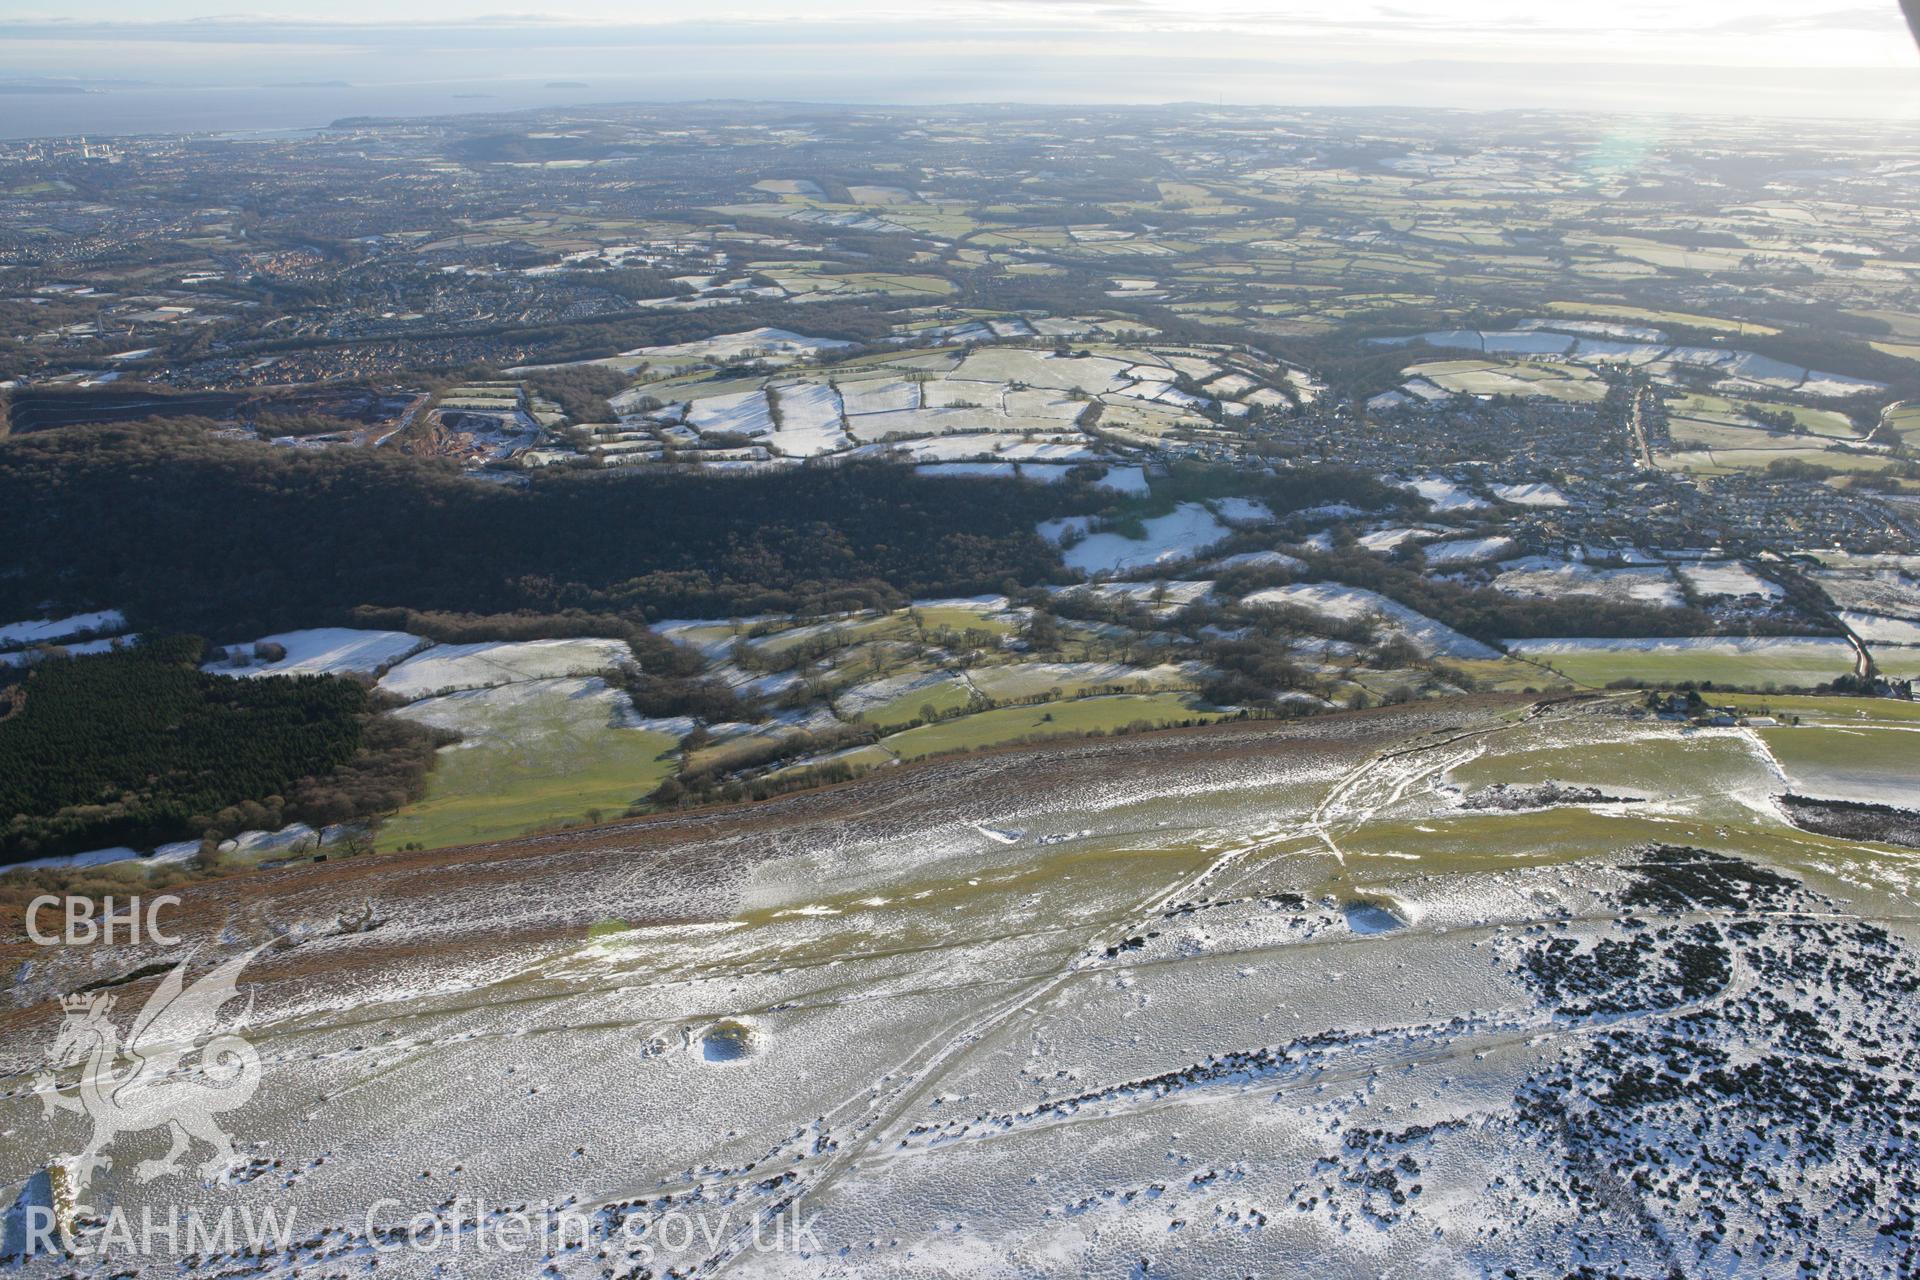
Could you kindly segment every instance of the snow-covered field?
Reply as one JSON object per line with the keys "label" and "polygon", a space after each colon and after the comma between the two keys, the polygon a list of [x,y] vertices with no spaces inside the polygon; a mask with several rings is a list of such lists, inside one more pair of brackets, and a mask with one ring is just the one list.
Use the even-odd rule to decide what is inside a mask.
{"label": "snow-covered field", "polygon": [[1865,642],[1898,645],[1920,645],[1920,621],[1847,610],[1839,612],[1840,620]]}
{"label": "snow-covered field", "polygon": [[880,185],[850,185],[847,192],[856,204],[893,205],[918,203],[919,198],[914,192],[899,187]]}
{"label": "snow-covered field", "polygon": [[[202,668],[210,673],[240,677],[286,674],[384,674],[377,687],[402,698],[416,699],[453,690],[482,688],[528,680],[593,674],[634,665],[631,651],[624,641],[592,638],[434,645],[431,641],[402,632],[326,628],[278,634],[229,650],[230,657]],[[269,663],[258,658],[260,647],[271,644],[285,648],[285,657]],[[246,658],[244,665],[234,665],[234,654]]]}
{"label": "snow-covered field", "polygon": [[[1230,423],[1248,417],[1256,406],[1283,407],[1316,393],[1319,385],[1296,369],[1262,365],[1262,375],[1292,390],[1282,392],[1213,351],[1099,343],[1092,351],[1071,354],[996,344],[958,351],[943,346],[819,369],[796,368],[802,355],[831,355],[836,348],[781,331],[762,330],[635,352],[600,364],[637,370],[643,356],[654,377],[609,397],[631,439],[601,441],[601,456],[658,452],[631,448],[635,444],[659,445],[682,424],[698,435],[738,435],[793,458],[902,452],[915,461],[1131,461],[1130,449],[1153,446],[1170,433],[1217,431],[1216,417]],[[997,321],[979,326],[976,340],[1031,336],[1041,323]],[[762,353],[786,372],[728,368],[705,377],[698,371]],[[916,332],[913,340],[962,337],[938,328]],[[1205,387],[1197,393],[1174,384],[1184,376]],[[624,456],[621,465],[644,465],[648,459]],[[694,436],[676,436],[676,444],[692,444]]]}
{"label": "snow-covered field", "polygon": [[1837,637],[1675,637],[1517,639],[1506,642],[1512,652],[1534,656],[1547,656],[1588,652],[1734,654],[1757,654],[1815,652],[1851,655],[1851,650],[1846,641]]}
{"label": "snow-covered field", "polygon": [[1427,500],[1435,512],[1455,512],[1481,510],[1489,504],[1456,482],[1443,477],[1422,477],[1401,486]]}
{"label": "snow-covered field", "polygon": [[1296,606],[1347,622],[1376,618],[1390,631],[1404,636],[1424,654],[1474,659],[1498,658],[1498,651],[1381,594],[1361,588],[1331,583],[1295,583],[1256,592],[1244,598],[1245,605]]}
{"label": "snow-covered field", "polygon": [[[993,461],[949,462],[922,463],[916,469],[919,474],[938,476],[965,476],[1019,479],[1035,483],[1057,483],[1065,481],[1073,463],[1029,462],[1010,459]],[[1123,493],[1145,495],[1150,488],[1140,467],[1111,467],[1096,484],[1100,487]]]}
{"label": "snow-covered field", "polygon": [[1053,588],[1054,593],[1112,600],[1124,600],[1172,610],[1203,600],[1211,593],[1216,583],[1210,580],[1159,580],[1142,582],[1106,582]]}
{"label": "snow-covered field", "polygon": [[[375,674],[430,646],[430,641],[406,633],[342,628],[323,628],[269,635],[251,643],[229,648],[228,660],[209,664],[203,669],[218,674],[240,676],[311,674]],[[258,656],[263,646],[277,646],[285,651],[285,657],[269,662]]]}
{"label": "snow-covered field", "polygon": [[1854,672],[1857,657],[1847,640],[1837,636],[1793,637],[1746,637],[1704,636],[1668,638],[1567,638],[1511,640],[1507,647],[1515,656],[1546,665],[1578,683],[1597,688],[1623,682],[1629,685],[1669,686],[1712,683],[1715,687],[1802,689],[1816,688]]}
{"label": "snow-covered field", "polygon": [[1240,497],[1228,497],[1215,500],[1210,504],[1214,512],[1221,520],[1234,527],[1249,526],[1259,526],[1273,523],[1275,518],[1271,509],[1264,502]]}
{"label": "snow-covered field", "polygon": [[1694,592],[1709,599],[1718,597],[1740,599],[1776,600],[1785,597],[1784,589],[1740,562],[1714,562],[1678,566],[1677,572]]}
{"label": "snow-covered field", "polygon": [[1905,567],[1823,570],[1812,575],[1829,597],[1842,608],[1896,617],[1920,620],[1920,571],[1920,564]]}
{"label": "snow-covered field", "polygon": [[1499,536],[1445,540],[1426,545],[1423,550],[1428,564],[1441,566],[1494,560],[1512,553],[1516,545],[1512,539]]}
{"label": "snow-covered field", "polygon": [[126,620],[118,610],[108,610],[54,619],[43,619],[0,625],[0,651],[22,649],[33,645],[52,644],[93,637],[118,635],[126,629]]}
{"label": "snow-covered field", "polygon": [[1231,533],[1204,505],[1184,502],[1169,514],[1143,521],[1145,537],[1137,540],[1115,532],[1092,533],[1062,553],[1067,567],[1092,575],[1176,564],[1196,557]]}
{"label": "snow-covered field", "polygon": [[1098,482],[1098,486],[1131,495],[1144,496],[1149,493],[1150,487],[1142,466],[1110,466]]}
{"label": "snow-covered field", "polygon": [[837,384],[843,398],[846,412],[849,416],[886,412],[899,412],[920,407],[919,386],[912,382],[894,378],[872,378],[859,380],[843,379]]}
{"label": "snow-covered field", "polygon": [[[108,652],[114,649],[131,645],[139,640],[138,635],[123,635],[92,640],[59,643],[57,648],[69,656],[81,656]],[[25,666],[30,664],[38,651],[29,649],[0,652],[0,665]]]}
{"label": "snow-covered field", "polygon": [[1019,663],[978,669],[970,675],[971,683],[989,698],[1001,701],[1039,696],[1050,691],[1091,692],[1138,691],[1186,684],[1190,678],[1179,666],[1165,664],[1147,669],[1122,663],[1053,662],[1049,663]]}
{"label": "snow-covered field", "polygon": [[[1437,528],[1415,527],[1390,525],[1382,528],[1371,529],[1357,537],[1356,542],[1363,549],[1377,553],[1390,552],[1407,543],[1428,540],[1443,536],[1443,531]],[[1327,545],[1331,545],[1330,538]]]}
{"label": "snow-covered field", "polygon": [[968,354],[949,376],[949,381],[983,384],[1020,384],[1063,392],[1077,389],[1097,396],[1134,385],[1127,373],[1129,362],[1109,356],[1061,356],[1019,348],[985,348]]}
{"label": "snow-covered field", "polygon": [[0,874],[47,869],[77,869],[135,861],[142,857],[141,851],[125,846],[116,846],[71,854],[50,856],[12,863],[0,869]]}
{"label": "snow-covered field", "polygon": [[1569,505],[1565,496],[1553,485],[1542,482],[1518,484],[1494,484],[1489,487],[1503,501],[1523,506],[1549,508],[1561,508]]}
{"label": "snow-covered field", "polygon": [[633,665],[632,654],[625,641],[585,638],[510,642],[490,642],[436,646],[392,668],[379,682],[381,690],[406,698],[419,698],[454,690],[468,690],[539,679],[594,674]]}
{"label": "snow-covered field", "polygon": [[1239,553],[1213,561],[1207,567],[1215,572],[1244,568],[1270,568],[1291,571],[1300,571],[1306,568],[1305,562],[1296,557],[1277,551],[1270,550]]}
{"label": "snow-covered field", "polygon": [[767,442],[780,452],[791,456],[810,457],[835,452],[849,447],[851,442],[844,428],[840,396],[830,385],[788,382],[771,387],[768,392],[779,399],[780,425],[767,436]]}
{"label": "snow-covered field", "polygon": [[502,685],[461,687],[455,691],[422,698],[395,712],[404,718],[460,734],[462,740],[448,750],[459,751],[491,746],[536,753],[545,738],[554,734],[591,733],[609,727],[638,727],[627,697],[598,676],[525,677]]}
{"label": "snow-covered field", "polygon": [[808,356],[847,350],[856,345],[847,341],[817,338],[779,328],[761,328],[684,343],[637,349],[624,355],[669,363],[682,362],[709,362],[722,363],[752,358]]}
{"label": "snow-covered field", "polygon": [[[152,867],[182,864],[197,856],[203,847],[200,839],[163,843],[149,853],[124,845],[24,861],[0,867],[0,876],[10,872],[49,869],[69,870],[130,864]],[[276,831],[243,831],[219,844],[218,849],[223,854],[256,860],[336,843],[348,834],[347,827],[330,827],[320,832],[308,825],[296,823]]]}
{"label": "snow-covered field", "polygon": [[1640,367],[1651,367],[1664,378],[1672,366],[1713,369],[1731,389],[1795,391],[1803,395],[1838,398],[1885,388],[1883,384],[1867,379],[1815,370],[1751,352],[1732,349],[1668,345],[1664,334],[1654,328],[1621,333],[1616,337],[1581,337],[1579,327],[1556,320],[1537,320],[1518,330],[1441,330],[1408,337],[1375,338],[1368,341],[1384,345],[1402,345],[1421,340],[1438,347],[1510,356],[1552,357],[1578,364],[1625,362]]}
{"label": "snow-covered field", "polygon": [[912,693],[931,689],[953,683],[956,678],[953,673],[942,670],[929,671],[912,671],[861,683],[841,692],[835,699],[835,706],[840,715],[849,719],[864,715],[890,704]]}
{"label": "snow-covered field", "polygon": [[1674,608],[1685,605],[1685,597],[1670,571],[1663,567],[1595,569],[1583,563],[1558,561],[1542,557],[1507,562],[1493,583],[1496,589],[1517,596],[1552,599],[1570,596],[1590,596],[1619,602]]}
{"label": "snow-covered field", "polygon": [[849,434],[858,441],[873,442],[894,438],[908,438],[958,433],[984,433],[1017,430],[1016,424],[995,406],[969,403],[863,414],[848,419]]}
{"label": "snow-covered field", "polygon": [[714,396],[693,401],[687,410],[686,419],[688,424],[703,435],[721,433],[757,438],[770,434],[774,426],[765,390],[755,390]]}

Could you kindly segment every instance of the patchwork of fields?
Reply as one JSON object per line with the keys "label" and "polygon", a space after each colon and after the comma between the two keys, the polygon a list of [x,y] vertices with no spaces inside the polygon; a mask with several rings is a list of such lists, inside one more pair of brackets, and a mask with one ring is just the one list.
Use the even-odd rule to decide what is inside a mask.
{"label": "patchwork of fields", "polygon": [[[1222,428],[1255,413],[1307,404],[1321,389],[1303,370],[1241,350],[1115,344],[1100,340],[1099,321],[1095,318],[1057,326],[1085,343],[1075,352],[1009,346],[974,348],[966,331],[906,331],[902,351],[813,364],[835,348],[782,331],[747,332],[723,342],[645,349],[607,365],[636,371],[636,381],[608,402],[622,415],[617,423],[585,425],[585,453],[543,449],[542,466],[584,458],[600,465],[624,467],[664,463],[770,467],[829,457],[893,456],[924,463],[984,462],[1038,464],[1123,459],[1133,452],[1224,436]],[[749,357],[756,363],[787,366],[776,374],[748,374],[735,363]],[[929,337],[951,345],[917,346]]]}

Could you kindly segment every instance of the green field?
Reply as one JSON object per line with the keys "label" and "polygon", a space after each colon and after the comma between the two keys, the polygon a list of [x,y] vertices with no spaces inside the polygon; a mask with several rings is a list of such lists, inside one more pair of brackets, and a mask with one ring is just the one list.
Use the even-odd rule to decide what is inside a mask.
{"label": "green field", "polygon": [[1749,430],[1766,432],[1766,428],[1746,416],[1757,410],[1788,413],[1800,430],[1815,435],[1848,439],[1858,437],[1853,425],[1845,415],[1836,411],[1783,403],[1770,404],[1749,400],[1733,399],[1702,393],[1688,393],[1669,403],[1669,414],[1674,419],[1689,418],[1723,425],[1746,426]]}
{"label": "green field", "polygon": [[1797,790],[1851,800],[1920,808],[1920,732],[1881,724],[1770,728],[1758,730]]}
{"label": "green field", "polygon": [[1879,341],[1868,344],[1876,351],[1912,361],[1920,361],[1920,345]]}
{"label": "green field", "polygon": [[712,744],[690,752],[685,759],[685,771],[691,773],[722,771],[746,765],[754,758],[798,736],[800,732],[778,724],[769,724],[749,731],[726,737]]}
{"label": "green field", "polygon": [[1814,687],[1853,671],[1851,653],[1841,647],[1777,646],[1758,652],[1695,650],[1630,651],[1598,649],[1569,653],[1531,654],[1530,658],[1585,686],[1603,687],[1619,680],[1652,686],[1710,682],[1718,686],[1758,689],[1771,685],[1789,688]]}
{"label": "green field", "polygon": [[[595,733],[579,733],[576,726],[556,726],[550,721],[544,726],[502,724],[498,739],[442,750],[425,799],[404,809],[378,831],[377,846],[384,850],[411,844],[432,848],[514,837],[544,827],[618,817],[673,773],[677,739],[668,734],[637,730],[604,728]],[[529,735],[516,741],[515,728],[526,727]]]}
{"label": "green field", "polygon": [[1788,444],[1774,447],[1711,447],[1659,454],[1656,459],[1663,467],[1708,475],[1750,470],[1765,470],[1775,461],[1793,459],[1828,468],[1839,473],[1880,471],[1894,465],[1894,459],[1882,456],[1843,453],[1828,449],[1799,447]]}
{"label": "green field", "polygon": [[924,716],[924,708],[931,707],[937,717],[966,708],[973,700],[971,691],[964,682],[956,679],[912,691],[858,716],[861,722],[883,728],[901,725]]}
{"label": "green field", "polygon": [[1565,687],[1568,681],[1534,663],[1512,658],[1489,660],[1446,658],[1436,664],[1437,673],[1444,679],[1468,688],[1505,692],[1519,692],[1528,688],[1539,689]]}
{"label": "green field", "polygon": [[1814,696],[1735,694],[1724,700],[1727,704],[1755,714],[1768,714],[1782,719],[1799,715],[1803,722],[1855,726],[1863,724],[1920,727],[1920,704],[1894,699]]}
{"label": "green field", "polygon": [[1216,720],[1224,716],[1187,694],[1155,694],[1147,695],[1112,695],[1038,705],[1000,708],[916,728],[882,739],[882,744],[900,758],[907,759],[1018,742],[1024,739],[1112,732],[1140,722],[1157,725],[1184,720]]}
{"label": "green field", "polygon": [[1754,754],[1748,745],[1731,736],[1684,735],[1683,726],[1647,721],[1642,732],[1621,741],[1560,741],[1523,737],[1514,749],[1490,752],[1452,770],[1451,780],[1472,789],[1499,783],[1531,785],[1550,781],[1594,786],[1611,793],[1626,791],[1655,795],[1708,793],[1755,769]]}
{"label": "green field", "polygon": [[[1704,844],[1714,842],[1717,823],[1711,820],[1642,816],[1626,805],[1624,814],[1596,814],[1584,808],[1569,806],[1530,812],[1502,813],[1458,813],[1412,821],[1376,821],[1340,837],[1341,848],[1355,876],[1393,876],[1414,865],[1424,873],[1443,875],[1483,873],[1509,874],[1519,867],[1575,863],[1591,857],[1597,848],[1626,848],[1636,844],[1669,841]],[[1605,773],[1589,774],[1574,767],[1554,781],[1619,788],[1628,785],[1609,778]]]}
{"label": "green field", "polygon": [[1910,445],[1920,442],[1920,405],[1902,405],[1891,409],[1886,414],[1886,425],[1904,441]]}
{"label": "green field", "polygon": [[1683,446],[1689,449],[1732,450],[1783,450],[1796,449],[1811,455],[1820,453],[1819,445],[1797,445],[1787,437],[1775,437],[1756,427],[1699,416],[1673,416],[1669,422],[1669,434],[1679,452]]}
{"label": "green field", "polygon": [[1596,402],[1604,398],[1608,386],[1595,375],[1575,365],[1539,365],[1493,359],[1426,362],[1405,369],[1406,377],[1422,377],[1449,391],[1477,395],[1505,394],[1526,397],[1543,397],[1572,402]]}
{"label": "green field", "polygon": [[1013,627],[1006,619],[991,617],[983,610],[958,606],[918,608],[914,610],[923,629],[930,634],[946,630],[962,634],[971,631],[983,631],[997,637],[1012,634]]}
{"label": "green field", "polygon": [[1911,679],[1920,678],[1920,647],[1900,647],[1879,645],[1873,647],[1872,654],[1876,667],[1882,674],[1895,679]]}
{"label": "green field", "polygon": [[1664,324],[1711,330],[1733,334],[1769,336],[1776,335],[1781,331],[1773,327],[1693,313],[1663,310],[1653,310],[1623,305],[1593,304],[1565,301],[1548,303],[1548,310],[1555,314],[1635,321],[1656,325]]}
{"label": "green field", "polygon": [[895,614],[839,619],[823,624],[808,624],[751,638],[748,643],[753,650],[768,657],[776,657],[811,641],[830,641],[838,645],[849,645],[882,638],[896,638],[909,634],[910,628],[903,614]]}

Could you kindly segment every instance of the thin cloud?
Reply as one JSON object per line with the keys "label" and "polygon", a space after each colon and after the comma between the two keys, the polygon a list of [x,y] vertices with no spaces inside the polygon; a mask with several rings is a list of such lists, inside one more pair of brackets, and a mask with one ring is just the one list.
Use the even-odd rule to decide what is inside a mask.
{"label": "thin cloud", "polygon": [[[60,17],[0,19],[0,64],[8,74],[93,79],[106,64],[179,85],[333,80],[392,86],[420,81],[549,79],[628,87],[631,97],[833,97],[871,101],[1054,100],[1086,103],[1193,100],[1380,102],[1530,107],[1573,105],[1561,61],[1574,55],[1615,73],[1582,81],[1582,105],[1641,111],[1692,101],[1715,111],[1773,113],[1803,94],[1826,114],[1907,114],[1920,89],[1920,55],[1901,31],[1897,10],[1838,0],[1810,9],[1804,0],[1701,0],[1693,5],[1611,0],[1604,13],[1519,0],[1451,0],[1428,6],[1405,0],[1286,0],[1286,4],[1174,3],[1164,0],[821,0],[799,12],[788,0],[714,0],[691,19],[683,0],[556,0],[561,11],[519,12],[512,1],[417,0],[402,16],[379,0],[257,0],[270,14],[195,11],[196,0],[77,4]],[[1227,74],[1204,69],[1230,59]]]}

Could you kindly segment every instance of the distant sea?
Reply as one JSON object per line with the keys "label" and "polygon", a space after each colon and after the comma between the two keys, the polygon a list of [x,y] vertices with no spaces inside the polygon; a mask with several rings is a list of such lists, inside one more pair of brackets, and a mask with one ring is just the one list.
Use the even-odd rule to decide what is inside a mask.
{"label": "distant sea", "polygon": [[[1751,101],[1751,69],[1612,67],[1601,63],[1526,67],[1534,81],[1515,80],[1513,66],[1432,61],[1376,66],[1341,63],[1293,66],[1230,56],[1184,59],[1142,75],[1138,60],[1090,53],[1063,60],[1043,51],[988,59],[936,52],[896,58],[858,57],[822,76],[820,62],[772,46],[751,49],[679,47],[644,61],[641,69],[580,74],[572,61],[553,60],[533,74],[522,57],[511,71],[485,76],[496,63],[474,57],[448,80],[394,78],[392,65],[350,68],[337,59],[307,63],[276,86],[195,88],[119,82],[88,92],[29,92],[30,82],[16,82],[0,95],[0,139],[313,130],[345,117],[411,118],[617,103],[755,100],[763,102],[865,104],[1011,103],[1052,104],[1199,102],[1504,110],[1519,108],[1648,113],[1697,111],[1748,116],[1733,105]],[[1881,119],[1920,120],[1920,82],[1905,70],[1855,69],[1836,90],[1833,75],[1808,74],[1767,81],[1766,110],[1784,116],[1857,115],[1864,100]]]}
{"label": "distant sea", "polygon": [[0,138],[105,137],[144,134],[255,132],[315,129],[347,116],[420,117],[639,100],[649,96],[644,86],[630,82],[600,86],[577,83],[549,86],[548,82],[487,80],[426,85],[190,88],[130,86],[83,93],[12,90],[0,96]]}

